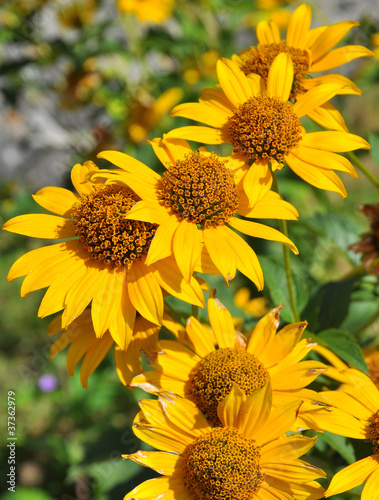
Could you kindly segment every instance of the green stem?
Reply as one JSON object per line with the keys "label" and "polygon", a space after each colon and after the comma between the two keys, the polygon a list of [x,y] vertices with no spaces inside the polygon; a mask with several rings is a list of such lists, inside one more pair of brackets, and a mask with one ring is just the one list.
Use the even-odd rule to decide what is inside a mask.
{"label": "green stem", "polygon": [[[295,295],[294,285],[292,277],[289,248],[283,244],[283,255],[287,286],[290,304],[292,311],[293,318],[295,322],[299,322],[300,318],[297,307]],[[288,237],[287,221],[283,220],[279,220],[279,224],[280,230],[284,235]],[[275,172],[272,172],[273,180],[273,190],[279,194],[279,190],[276,176]]]}
{"label": "green stem", "polygon": [[369,180],[379,189],[379,181],[365,166],[353,152],[347,152],[346,155],[349,159],[362,173],[366,175]]}

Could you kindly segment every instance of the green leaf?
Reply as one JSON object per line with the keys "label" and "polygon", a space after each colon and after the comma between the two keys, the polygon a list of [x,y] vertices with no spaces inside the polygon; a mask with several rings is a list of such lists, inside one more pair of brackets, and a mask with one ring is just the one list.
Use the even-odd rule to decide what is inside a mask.
{"label": "green leaf", "polygon": [[3,495],[1,496],[1,500],[52,500],[52,497],[47,493],[40,489],[31,488],[27,488],[21,487],[17,485],[14,494],[12,491],[8,491]]}
{"label": "green leaf", "polygon": [[[268,289],[271,300],[275,306],[284,303],[284,307],[281,312],[281,318],[288,323],[294,321],[291,310],[285,271],[284,264],[269,257],[263,256],[259,258],[263,271],[265,282],[265,293]],[[292,274],[296,302],[299,314],[303,310],[308,300],[308,289],[305,280],[299,272],[293,273]]]}
{"label": "green leaf", "polygon": [[319,339],[329,348],[344,361],[349,364],[367,374],[368,374],[368,369],[359,346],[352,335],[348,331],[335,329],[329,329],[323,331],[316,336]]}
{"label": "green leaf", "polygon": [[338,452],[345,461],[349,464],[353,463],[356,459],[354,447],[350,441],[348,441],[346,437],[336,435],[330,432],[326,431],[318,435],[318,442],[325,443],[329,445],[333,449]]}
{"label": "green leaf", "polygon": [[371,145],[371,148],[370,153],[378,168],[379,168],[379,135],[373,133],[369,133],[369,141]]}
{"label": "green leaf", "polygon": [[317,295],[320,301],[319,320],[319,329],[322,330],[329,328],[338,328],[347,316],[351,299],[351,295],[354,289],[355,283],[359,277],[355,276],[348,280],[327,283],[321,287]]}

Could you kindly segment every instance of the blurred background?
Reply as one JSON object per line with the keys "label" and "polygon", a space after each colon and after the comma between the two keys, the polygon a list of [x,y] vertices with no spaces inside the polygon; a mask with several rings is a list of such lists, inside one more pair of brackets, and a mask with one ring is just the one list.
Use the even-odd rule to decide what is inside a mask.
{"label": "blurred background", "polygon": [[[9,0],[0,3],[0,216],[1,223],[17,215],[42,211],[30,196],[42,186],[57,185],[70,188],[70,169],[76,163],[96,159],[97,152],[107,149],[124,151],[158,170],[163,170],[146,141],[185,123],[186,119],[169,119],[169,111],[179,102],[197,101],[201,88],[214,86],[216,82],[215,66],[218,58],[227,57],[256,43],[255,28],[260,19],[274,19],[285,31],[291,11],[300,3],[289,3],[278,0],[80,0]],[[0,405],[1,436],[6,432],[6,394],[8,390],[16,391],[17,494],[4,490],[0,500],[93,500],[120,499],[139,482],[155,474],[121,458],[121,454],[134,452],[141,447],[130,428],[138,399],[146,396],[141,390],[130,391],[118,381],[111,353],[90,378],[88,390],[82,388],[78,377],[68,377],[64,352],[49,363],[49,350],[53,341],[46,335],[50,318],[39,320],[36,313],[44,291],[34,292],[24,300],[19,297],[20,280],[7,284],[6,277],[12,263],[22,254],[41,245],[39,241],[5,232],[0,235],[0,320],[1,324],[0,383],[4,402]],[[378,202],[377,192],[361,174],[359,182],[342,174],[349,195],[347,200],[312,188],[284,169],[280,177],[282,195],[297,207],[303,219],[303,225],[290,225],[291,237],[299,247],[303,259],[294,262],[299,292],[305,306],[311,293],[305,283],[324,284],[347,274],[359,258],[346,250],[347,245],[356,241],[369,227],[368,221],[357,210],[358,204]],[[324,0],[313,6],[313,26],[349,19],[360,20],[360,27],[354,28],[344,42],[364,45],[376,53],[375,59],[360,59],[337,69],[351,78],[362,90],[362,96],[341,96],[332,101],[342,113],[350,131],[379,144],[379,6],[376,2],[345,0],[329,2]],[[369,341],[377,330],[378,292],[377,280],[367,276],[359,286],[339,324],[357,334],[363,331]],[[239,275],[231,284],[228,294],[222,281],[212,277],[211,284],[219,289],[219,298],[251,327],[260,313],[259,307],[246,307],[249,299],[262,297],[253,288],[233,303],[233,293],[249,284]],[[281,258],[281,245],[267,247],[256,239],[253,246],[261,256],[267,283],[278,282],[266,294],[267,305],[274,306],[285,300],[285,292],[272,259]],[[378,174],[379,150],[376,146],[376,152],[360,154],[360,158],[374,175]],[[10,469],[6,463],[6,449],[3,443],[0,451],[4,475]],[[329,307],[344,308],[337,291]],[[303,316],[310,321],[314,311],[310,300]],[[308,131],[318,129],[313,123],[305,122]],[[365,311],[358,321],[354,307]],[[183,307],[183,315],[191,313]]]}

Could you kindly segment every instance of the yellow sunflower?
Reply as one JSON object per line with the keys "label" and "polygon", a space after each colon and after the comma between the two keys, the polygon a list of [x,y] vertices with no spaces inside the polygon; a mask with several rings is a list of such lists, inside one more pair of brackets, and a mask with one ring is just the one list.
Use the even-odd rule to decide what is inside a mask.
{"label": "yellow sunflower", "polygon": [[[263,288],[263,276],[260,264],[254,251],[234,230],[256,237],[280,242],[292,249],[295,254],[299,252],[289,239],[277,230],[259,223],[248,221],[237,216],[254,218],[296,219],[298,214],[295,208],[269,189],[270,181],[265,186],[257,180],[254,184],[253,197],[249,203],[243,191],[242,186],[230,168],[233,164],[233,159],[202,151],[192,151],[187,142],[178,139],[154,139],[151,143],[157,156],[166,167],[166,172],[161,176],[145,165],[125,154],[114,151],[105,151],[98,155],[121,168],[119,179],[124,182],[143,199],[127,214],[128,218],[159,225],[147,255],[146,264],[151,264],[174,253],[177,264],[187,281],[194,270],[214,274],[222,274],[227,283],[235,276],[237,268],[261,289]],[[102,171],[100,175],[105,176],[107,171]]]}
{"label": "yellow sunflower", "polygon": [[175,0],[118,0],[117,6],[119,11],[128,14],[134,14],[139,22],[149,22],[157,24],[161,24],[167,20],[171,15],[175,4]]}
{"label": "yellow sunflower", "polygon": [[60,241],[55,244],[32,250],[17,260],[9,271],[8,281],[26,275],[21,288],[21,296],[25,296],[31,291],[48,287],[37,314],[44,317],[64,309],[61,328],[66,328],[92,301],[91,314],[96,337],[101,337],[108,329],[118,345],[125,350],[131,338],[137,311],[146,319],[158,325],[162,322],[164,302],[162,290],[183,300],[203,307],[205,303],[200,284],[193,278],[184,280],[173,257],[168,257],[147,267],[145,263],[146,255],[154,236],[157,225],[125,219],[125,215],[140,198],[128,186],[117,184],[117,179],[110,174],[107,183],[88,180],[88,176],[100,170],[91,162],[87,162],[83,165],[74,165],[71,175],[72,182],[79,195],[61,187],[47,187],[38,191],[34,198],[38,204],[57,215],[39,214],[22,215],[9,220],[2,228],[8,231],[33,237]]}
{"label": "yellow sunflower", "polygon": [[161,451],[140,451],[124,457],[151,468],[164,476],[145,481],[126,495],[123,500],[144,500],[152,498],[162,498],[182,500],[221,500],[226,498],[268,500],[281,499],[316,500],[322,497],[324,490],[316,479],[326,476],[322,470],[298,458],[315,445],[316,438],[310,438],[296,434],[289,437],[285,435],[296,419],[296,413],[301,403],[296,402],[271,411],[271,391],[268,383],[251,396],[247,396],[235,384],[230,394],[218,405],[218,417],[222,426],[213,429],[192,402],[171,393],[161,394],[158,400],[140,400],[141,410],[134,421],[133,430],[137,437]]}
{"label": "yellow sunflower", "polygon": [[[114,346],[114,357],[117,374],[121,382],[126,386],[130,383],[134,374],[141,373],[142,369],[140,362],[142,348],[145,352],[154,353],[159,351],[158,334],[161,327],[150,322],[138,314],[134,324],[132,336],[126,350],[121,349],[117,343],[118,338],[114,339],[108,329],[101,338],[96,337],[92,322],[90,309],[86,309],[79,317],[69,324],[66,330],[62,331],[61,322],[61,316],[57,316],[49,325],[48,330],[49,335],[61,334],[50,348],[50,361],[54,359],[57,354],[69,346],[66,359],[66,367],[70,376],[74,376],[75,368],[82,358],[80,380],[83,387],[87,388],[89,378],[112,348]],[[163,314],[162,325],[174,330],[178,336],[181,329],[166,312]]]}
{"label": "yellow sunflower", "polygon": [[[259,22],[256,31],[258,42],[257,47],[251,47],[232,57],[245,74],[254,73],[258,74],[267,82],[270,67],[277,55],[282,52],[289,53],[294,63],[294,77],[290,95],[290,99],[297,99],[307,91],[322,83],[341,82],[341,89],[336,93],[341,94],[360,94],[361,92],[349,79],[342,75],[332,74],[314,77],[313,73],[318,73],[333,69],[359,57],[365,57],[374,55],[371,51],[361,45],[350,45],[334,48],[351,29],[360,23],[353,21],[346,21],[338,22],[330,26],[326,26],[310,29],[312,15],[310,5],[302,4],[291,14],[285,40],[281,39],[279,27],[276,22],[263,20]],[[331,103],[322,104],[309,111],[307,115],[322,126],[336,130],[348,130],[341,115]]]}
{"label": "yellow sunflower", "polygon": [[301,178],[315,187],[336,192],[346,198],[346,191],[342,182],[333,170],[341,171],[357,177],[355,170],[347,159],[334,153],[351,151],[361,148],[369,149],[370,145],[363,139],[358,136],[341,131],[325,131],[306,133],[300,122],[300,118],[335,95],[341,85],[337,83],[327,83],[313,88],[298,98],[296,103],[292,104],[288,101],[293,81],[293,64],[288,53],[280,53],[270,67],[267,80],[267,90],[260,75],[245,75],[234,61],[223,59],[218,62],[218,77],[222,89],[205,89],[202,93],[199,103],[187,103],[176,106],[170,114],[194,119],[211,126],[190,126],[174,129],[168,133],[167,137],[182,138],[208,144],[220,144],[229,142],[233,146],[234,158],[240,160],[240,168],[245,172],[244,189],[250,199],[257,177],[266,182],[271,178],[269,164],[273,170],[283,167],[284,162]]}
{"label": "yellow sunflower", "polygon": [[373,500],[378,498],[379,484],[379,391],[372,380],[363,373],[355,369],[348,369],[342,372],[347,382],[337,391],[326,391],[323,395],[327,403],[342,409],[355,418],[361,425],[361,439],[370,440],[374,448],[374,453],[348,466],[340,471],[333,477],[325,496],[327,497],[338,494],[351,489],[366,482],[361,495],[361,500]]}
{"label": "yellow sunflower", "polygon": [[300,428],[313,429],[322,432],[326,425],[330,428],[340,421],[342,412],[336,409],[332,411],[324,406],[317,405],[318,393],[305,388],[328,368],[322,362],[302,359],[312,350],[314,345],[305,338],[300,340],[307,323],[303,322],[288,325],[278,332],[280,306],[272,310],[257,323],[248,340],[240,333],[236,332],[230,313],[215,296],[212,290],[208,303],[208,312],[211,328],[202,324],[192,316],[188,319],[183,343],[167,340],[160,341],[160,350],[155,357],[150,356],[151,364],[153,369],[133,378],[130,387],[138,387],[150,393],[158,393],[162,391],[170,391],[190,399],[205,413],[212,425],[218,425],[217,408],[221,400],[228,394],[235,382],[248,396],[259,390],[269,379],[273,393],[273,407],[279,407],[294,401],[305,401],[300,410],[294,431]]}

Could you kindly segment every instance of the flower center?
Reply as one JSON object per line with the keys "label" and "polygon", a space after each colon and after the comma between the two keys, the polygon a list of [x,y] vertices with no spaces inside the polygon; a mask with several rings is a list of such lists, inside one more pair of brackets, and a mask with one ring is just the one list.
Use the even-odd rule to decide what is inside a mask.
{"label": "flower center", "polygon": [[374,413],[370,419],[369,434],[368,438],[369,438],[375,447],[375,454],[379,453],[379,410],[375,413]]}
{"label": "flower center", "polygon": [[247,440],[237,429],[221,428],[216,428],[209,433],[198,437],[192,444],[188,445],[183,454],[184,463],[183,472],[183,483],[193,495],[196,500],[251,500],[253,493],[257,491],[263,480],[263,474],[260,467],[260,448],[255,445],[253,440]]}
{"label": "flower center", "polygon": [[214,227],[226,224],[239,208],[239,193],[234,181],[234,175],[225,165],[226,161],[222,161],[216,154],[204,155],[196,151],[187,154],[183,160],[178,160],[174,165],[170,165],[163,176],[158,197],[167,208],[171,208],[178,217],[199,225],[203,228]]}
{"label": "flower center", "polygon": [[302,127],[299,119],[292,109],[292,104],[284,101],[280,97],[255,96],[239,106],[235,113],[229,118],[227,125],[229,132],[229,139],[236,153],[242,153],[250,160],[263,159],[267,161],[275,161],[281,164],[290,151],[298,145],[302,138]]}
{"label": "flower center", "polygon": [[302,82],[307,76],[309,70],[310,64],[309,56],[306,50],[291,47],[287,45],[284,40],[280,43],[276,43],[264,45],[260,45],[258,48],[252,47],[243,52],[242,56],[244,63],[241,69],[247,75],[251,73],[259,74],[267,84],[269,70],[276,56],[281,52],[290,53],[294,68],[294,78],[290,96],[290,99],[295,99],[298,94],[303,92]]}
{"label": "flower center", "polygon": [[156,230],[155,224],[125,219],[124,216],[140,198],[129,187],[117,185],[107,185],[89,194],[84,195],[81,201],[74,205],[72,215],[79,240],[91,255],[91,259],[105,264],[112,268],[123,267],[129,270],[134,260],[139,259],[147,253]]}
{"label": "flower center", "polygon": [[268,373],[260,361],[253,355],[249,353],[243,348],[221,348],[205,356],[195,367],[191,373],[189,383],[189,395],[201,411],[206,414],[210,422],[214,426],[218,426],[221,424],[217,414],[217,408],[220,401],[230,393],[234,382],[244,391],[246,395],[250,395],[259,389],[264,386],[269,376]]}

